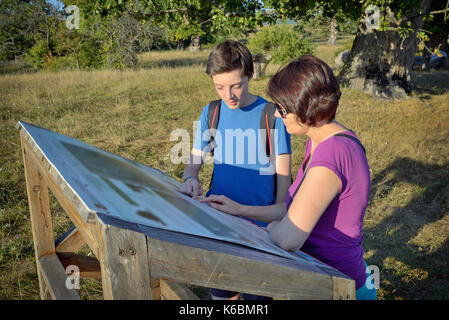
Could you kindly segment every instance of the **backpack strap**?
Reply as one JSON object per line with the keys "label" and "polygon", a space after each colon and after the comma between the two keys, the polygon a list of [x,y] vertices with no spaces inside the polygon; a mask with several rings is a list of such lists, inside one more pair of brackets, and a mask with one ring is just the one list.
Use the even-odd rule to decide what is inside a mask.
{"label": "backpack strap", "polygon": [[[221,104],[221,100],[214,100],[209,103],[208,110],[208,126],[210,135],[209,136],[210,146],[210,150],[207,150],[212,153],[212,157],[214,154],[214,150],[216,146],[216,144],[214,140],[220,116]],[[209,190],[211,189],[213,177],[214,175],[214,171],[213,169],[209,185]]]}
{"label": "backpack strap", "polygon": [[220,116],[221,102],[221,100],[214,100],[209,103],[208,110],[208,126],[210,134],[209,140],[210,142],[211,147],[210,151],[213,156],[214,152],[214,149],[216,145],[214,140]]}
{"label": "backpack strap", "polygon": [[335,135],[336,136],[340,136],[344,137],[349,138],[358,144],[363,150],[366,155],[366,151],[364,147],[360,141],[356,138],[353,136],[346,134],[340,133]]}
{"label": "backpack strap", "polygon": [[260,123],[260,129],[265,129],[266,134],[262,134],[262,142],[266,149],[266,153],[267,157],[274,154],[275,151],[274,132],[276,120],[275,115],[276,108],[274,103],[270,102],[267,102],[262,112]]}
{"label": "backpack strap", "polygon": [[[275,115],[276,109],[275,104],[271,102],[267,102],[264,107],[261,116],[259,128],[262,136],[262,145],[264,145],[267,157],[271,160],[275,154],[275,141],[274,132],[276,121]],[[274,177],[274,187],[273,191],[274,193],[274,197],[278,196],[277,195],[277,175],[275,172]]]}

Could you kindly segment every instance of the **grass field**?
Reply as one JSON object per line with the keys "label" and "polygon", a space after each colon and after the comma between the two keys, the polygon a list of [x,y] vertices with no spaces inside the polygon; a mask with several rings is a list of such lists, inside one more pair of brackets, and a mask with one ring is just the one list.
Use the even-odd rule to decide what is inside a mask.
{"label": "grass field", "polygon": [[[152,52],[141,56],[141,68],[135,70],[113,71],[68,71],[53,73],[33,73],[27,74],[0,72],[0,299],[39,299],[39,294],[19,138],[15,125],[19,119],[81,140],[106,150],[160,169],[180,180],[185,165],[173,165],[169,159],[169,151],[178,141],[170,141],[170,131],[181,127],[192,133],[192,122],[197,119],[204,105],[217,97],[209,77],[204,72],[208,53],[173,52]],[[402,101],[381,101],[349,89],[344,89],[337,116],[338,120],[356,132],[365,146],[372,173],[371,196],[363,225],[365,257],[368,264],[378,266],[380,271],[379,299],[449,299],[449,71],[415,73],[417,89],[412,98]],[[55,233],[59,235],[72,225],[54,198],[51,202]],[[101,282],[83,279],[80,293],[83,299],[101,299]],[[332,66],[336,51],[348,47],[348,39],[333,47],[318,45],[315,53]],[[292,137],[294,176],[303,158],[305,139],[301,137]],[[279,66],[269,65],[266,77],[250,83],[250,91],[265,97],[266,82]],[[208,183],[212,168],[208,166],[202,169],[200,177],[204,184]]]}

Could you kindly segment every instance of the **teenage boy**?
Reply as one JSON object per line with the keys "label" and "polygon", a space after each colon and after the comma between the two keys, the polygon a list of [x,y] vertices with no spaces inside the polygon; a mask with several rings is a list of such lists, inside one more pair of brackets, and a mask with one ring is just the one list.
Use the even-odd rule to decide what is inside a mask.
{"label": "teenage boy", "polygon": [[[215,46],[209,56],[206,71],[211,77],[216,90],[221,99],[219,108],[218,125],[213,141],[214,167],[212,178],[207,196],[213,194],[224,195],[237,202],[248,205],[258,206],[284,202],[287,190],[291,183],[290,161],[291,155],[290,135],[286,131],[284,124],[280,118],[276,118],[272,144],[274,150],[271,163],[261,139],[261,116],[267,101],[261,97],[251,94],[247,89],[254,72],[252,56],[246,46],[236,41],[227,40]],[[211,148],[210,130],[208,118],[211,114],[207,105],[202,111],[189,162],[183,173],[183,183],[180,187],[180,191],[193,197],[202,196],[203,190],[198,175],[207,153]],[[237,299],[240,294],[233,292],[211,289],[212,299]],[[267,226],[266,222],[251,220],[262,227]],[[244,294],[244,298],[256,298],[258,297]],[[213,118],[218,114],[214,112]]]}

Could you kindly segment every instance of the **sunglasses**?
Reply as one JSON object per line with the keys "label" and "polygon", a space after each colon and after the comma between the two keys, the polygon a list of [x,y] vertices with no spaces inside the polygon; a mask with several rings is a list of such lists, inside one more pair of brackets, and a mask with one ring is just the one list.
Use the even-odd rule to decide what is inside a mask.
{"label": "sunglasses", "polygon": [[277,104],[275,104],[276,106],[276,108],[279,113],[283,119],[285,119],[288,113],[286,109],[281,106]]}

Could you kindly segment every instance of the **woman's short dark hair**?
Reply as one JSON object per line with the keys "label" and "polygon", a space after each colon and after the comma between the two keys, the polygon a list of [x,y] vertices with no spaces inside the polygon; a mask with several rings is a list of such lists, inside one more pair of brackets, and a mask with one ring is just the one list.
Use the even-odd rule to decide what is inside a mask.
{"label": "woman's short dark hair", "polygon": [[213,48],[208,58],[206,69],[206,73],[211,76],[239,69],[243,76],[252,76],[254,72],[252,54],[245,45],[237,41],[230,40],[226,40]]}
{"label": "woman's short dark hair", "polygon": [[267,92],[271,99],[285,108],[289,112],[296,114],[301,122],[312,126],[324,120],[331,122],[334,118],[341,94],[338,81],[331,68],[322,60],[312,55],[304,55],[291,62],[276,73],[269,81]]}

